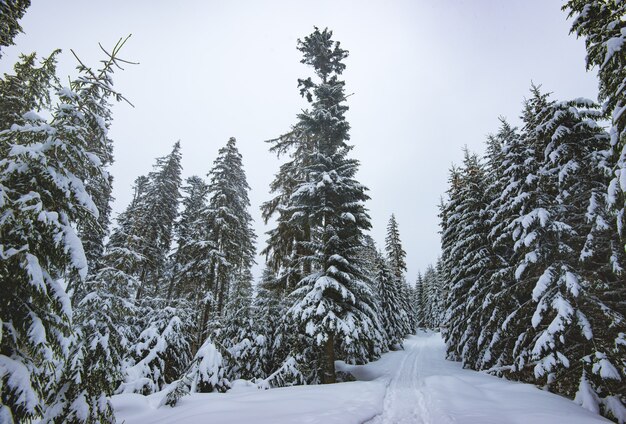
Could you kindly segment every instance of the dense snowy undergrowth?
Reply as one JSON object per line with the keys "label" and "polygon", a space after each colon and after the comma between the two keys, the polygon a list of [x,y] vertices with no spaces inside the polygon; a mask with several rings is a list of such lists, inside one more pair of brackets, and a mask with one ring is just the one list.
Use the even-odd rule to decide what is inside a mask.
{"label": "dense snowy undergrowth", "polygon": [[358,381],[326,385],[302,386],[261,390],[242,381],[226,393],[193,394],[182,399],[178,407],[159,406],[166,391],[147,396],[136,394],[122,394],[112,397],[117,419],[125,424],[158,423],[194,424],[203,422],[222,423],[364,423],[463,423],[569,423],[601,423],[609,421],[580,407],[568,399],[538,389],[531,385],[507,381],[482,373],[462,369],[460,364],[444,360],[445,346],[439,333],[419,333],[405,340],[405,350],[387,353],[378,361],[362,366],[355,366],[338,363],[338,368],[354,375]]}

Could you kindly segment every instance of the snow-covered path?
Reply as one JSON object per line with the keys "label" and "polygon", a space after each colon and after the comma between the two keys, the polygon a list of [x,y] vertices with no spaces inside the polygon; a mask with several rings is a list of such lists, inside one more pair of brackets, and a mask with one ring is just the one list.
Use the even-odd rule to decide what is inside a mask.
{"label": "snow-covered path", "polygon": [[516,423],[569,423],[604,423],[608,421],[578,406],[571,401],[560,396],[540,390],[531,385],[513,382],[470,370],[463,370],[459,363],[445,360],[445,345],[440,335],[432,332],[411,336],[405,340],[403,351],[389,353],[375,363],[360,367],[345,366],[360,379],[387,379],[388,385],[384,400],[382,413],[371,420],[369,424],[406,424],[410,423],[459,424],[491,423],[495,424]]}
{"label": "snow-covered path", "polygon": [[460,364],[444,360],[445,347],[439,333],[419,333],[406,339],[404,350],[388,353],[378,361],[362,366],[354,366],[338,363],[339,369],[351,372],[359,381],[332,385],[302,386],[261,391],[254,388],[240,386],[224,394],[195,394],[185,397],[177,408],[157,407],[163,394],[159,393],[147,397],[134,394],[117,395],[112,398],[118,420],[126,424],[155,423],[195,424],[200,423],[277,423],[398,424],[422,423],[443,424],[498,424],[607,423],[604,419],[579,407],[568,399],[540,390],[531,385],[511,382],[481,373],[462,369]]}

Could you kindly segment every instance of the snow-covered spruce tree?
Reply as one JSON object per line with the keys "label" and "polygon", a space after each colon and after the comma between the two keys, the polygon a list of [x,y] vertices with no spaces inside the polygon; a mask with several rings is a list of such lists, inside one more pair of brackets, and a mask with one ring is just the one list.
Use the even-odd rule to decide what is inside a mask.
{"label": "snow-covered spruce tree", "polygon": [[192,339],[193,350],[200,346],[211,333],[207,325],[211,319],[220,319],[226,304],[233,281],[243,275],[247,275],[254,261],[255,248],[254,243],[256,237],[251,226],[252,219],[247,209],[249,205],[248,192],[249,188],[243,168],[242,158],[236,146],[236,139],[230,138],[225,147],[221,148],[209,174],[211,184],[207,186],[199,179],[193,182],[190,180],[189,196],[185,202],[185,211],[179,225],[179,247],[174,257],[175,262],[171,290],[177,293],[188,292],[196,314],[195,323],[195,333]]}
{"label": "snow-covered spruce tree", "polygon": [[172,256],[171,271],[166,298],[168,302],[183,299],[188,302],[193,318],[193,326],[186,330],[191,332],[190,345],[190,350],[193,355],[204,342],[205,328],[200,325],[207,304],[213,304],[214,296],[210,282],[207,276],[211,267],[211,255],[215,248],[209,241],[209,227],[204,214],[206,210],[209,187],[200,177],[193,176],[187,179],[187,184],[183,189],[186,195],[183,201],[183,209],[180,220],[176,224],[177,247]]}
{"label": "snow-covered spruce tree", "polygon": [[[0,130],[8,130],[13,124],[25,125],[24,114],[31,111],[39,112],[50,109],[50,87],[56,79],[56,56],[61,51],[57,50],[46,58],[42,59],[38,67],[36,53],[20,56],[20,60],[14,65],[14,74],[5,74],[0,80]],[[0,146],[0,156],[7,157],[11,145]]]}
{"label": "snow-covered spruce tree", "polygon": [[392,214],[387,227],[387,233],[385,241],[385,251],[390,268],[397,282],[400,293],[398,305],[403,309],[405,317],[404,324],[404,336],[413,332],[416,326],[411,311],[410,297],[409,292],[410,290],[404,275],[407,269],[406,264],[406,253],[403,248],[401,243],[398,225],[394,214]]}
{"label": "snow-covered spruce tree", "polygon": [[[271,232],[266,253],[277,270],[284,270],[287,278],[302,275],[290,297],[293,303],[288,315],[298,325],[302,335],[310,338],[315,345],[322,383],[335,382],[334,360],[336,351],[347,360],[366,361],[378,353],[371,350],[381,336],[376,327],[377,318],[372,307],[372,294],[357,258],[357,252],[361,244],[362,231],[371,226],[363,203],[368,198],[363,187],[354,178],[359,162],[348,158],[351,146],[347,145],[349,125],[345,119],[346,110],[344,84],[339,78],[346,66],[343,62],[348,53],[332,40],[332,31],[315,29],[313,33],[298,42],[298,48],[303,54],[302,63],[312,66],[319,80],[315,82],[310,78],[299,80],[302,95],[310,102],[311,108],[298,115],[298,122],[289,134],[274,141],[274,149],[280,153],[290,152],[293,160],[283,167],[272,188],[280,194],[263,209],[266,216],[270,216],[280,208],[289,212],[280,214],[277,228]],[[295,171],[291,176],[283,172],[286,168]]]}
{"label": "snow-covered spruce tree", "polygon": [[622,244],[626,244],[626,197],[624,193],[626,189],[626,115],[624,111],[626,107],[626,49],[624,45],[626,41],[626,3],[621,1],[583,0],[570,0],[563,7],[573,19],[571,32],[575,32],[578,37],[584,37],[587,51],[586,61],[588,70],[597,67],[599,80],[599,97],[603,105],[603,111],[611,120],[610,138],[611,152],[610,163],[614,170],[613,178],[609,186],[609,200],[617,215],[618,230],[622,238]]}
{"label": "snow-covered spruce tree", "polygon": [[144,192],[132,211],[136,214],[133,218],[133,234],[140,235],[143,243],[137,248],[145,259],[139,272],[138,278],[141,284],[137,293],[137,299],[141,300],[144,297],[165,297],[168,284],[163,279],[168,255],[170,251],[175,221],[178,215],[181,181],[181,161],[180,142],[175,142],[171,154],[157,159],[153,171],[148,174],[148,180]]}
{"label": "snow-covered spruce tree", "polygon": [[135,298],[137,310],[133,326],[137,336],[130,347],[124,366],[124,383],[118,388],[118,392],[132,392],[151,393],[159,390],[179,377],[187,366],[191,356],[190,336],[194,325],[192,305],[184,299],[166,299],[170,279],[167,273],[167,257],[170,251],[174,225],[178,213],[179,191],[181,183],[181,164],[180,143],[176,142],[170,154],[158,159],[153,171],[148,176],[137,180],[135,198],[120,221],[120,228],[115,230],[111,237],[111,243],[117,246],[119,242],[132,243],[133,249],[141,258],[133,275],[139,283]]}
{"label": "snow-covered spruce tree", "polygon": [[[132,315],[133,304],[128,301],[132,284],[123,271],[104,268],[102,273],[89,273],[90,279],[86,282],[70,278],[74,292],[74,314],[73,327],[77,332],[56,388],[49,391],[48,398],[49,407],[45,410],[43,422],[83,423],[94,422],[115,422],[112,407],[107,397],[112,395],[121,378],[121,363],[129,334],[120,317]],[[99,71],[95,72],[78,61],[79,78],[70,83],[70,87],[63,90],[67,103],[61,104],[62,114],[71,126],[81,122],[91,159],[101,167],[101,173],[85,178],[85,182],[98,181],[108,184],[108,175],[104,168],[107,163],[97,152],[104,146],[110,146],[110,141],[106,139],[106,131],[111,115],[107,99],[111,97],[122,101],[122,96],[112,88],[111,75],[119,60],[117,56],[125,41],[120,39]],[[101,206],[108,210],[108,197],[102,197],[103,205],[99,205],[95,202],[97,191],[90,193],[99,210]],[[108,260],[120,265],[120,255],[113,251]],[[91,266],[89,258],[86,254],[87,263]],[[94,253],[100,256],[100,248]],[[88,183],[86,189],[90,192]]]}
{"label": "snow-covered spruce tree", "polygon": [[[157,160],[156,169],[146,177],[139,177],[135,183],[135,194],[131,203],[118,219],[118,225],[113,231],[107,247],[107,251],[116,251],[126,257],[127,268],[123,269],[124,273],[135,282],[132,293],[135,307],[134,312],[127,322],[133,335],[132,342],[128,347],[123,368],[123,384],[118,388],[118,392],[132,392],[151,393],[159,390],[179,377],[190,361],[190,335],[194,326],[192,305],[185,299],[166,300],[169,279],[164,274],[166,255],[169,250],[178,199],[178,187],[180,183],[180,145],[176,142],[172,154]],[[142,281],[146,277],[153,278],[149,283]],[[163,210],[156,214],[159,204]]]}
{"label": "snow-covered spruce tree", "polygon": [[514,281],[514,270],[510,262],[513,255],[513,244],[509,226],[517,216],[517,204],[525,197],[513,195],[525,177],[523,164],[525,160],[524,151],[516,128],[510,126],[504,118],[500,118],[501,125],[497,133],[488,137],[485,160],[485,167],[488,178],[486,198],[490,201],[486,206],[484,219],[488,220],[489,231],[488,238],[490,247],[492,268],[488,276],[488,281],[481,308],[480,331],[477,341],[477,356],[470,366],[475,369],[498,368],[510,363],[510,352],[499,347],[503,343],[511,343],[509,334],[503,331],[502,325],[508,315],[519,306],[507,293],[505,289]]}
{"label": "snow-covered spruce tree", "polygon": [[192,393],[200,392],[202,393],[226,391],[230,385],[229,381],[225,378],[224,373],[223,357],[220,352],[210,338],[207,338],[197,351],[193,359],[186,370],[182,378],[176,381],[168,388],[169,392],[163,397],[162,403],[171,406],[176,406],[182,396]]}
{"label": "snow-covered spruce tree", "polygon": [[[362,239],[362,246],[358,249],[359,253],[358,254],[359,260],[362,264],[363,269],[367,278],[366,281],[368,283],[371,290],[375,295],[372,306],[377,317],[382,318],[382,305],[380,296],[378,294],[378,290],[379,284],[377,278],[379,272],[378,261],[381,257],[381,254],[378,249],[374,240],[369,234],[365,234]],[[388,349],[389,344],[386,333],[381,331],[382,337],[379,341],[381,346],[376,346],[375,349],[385,353]]]}
{"label": "snow-covered spruce tree", "polygon": [[581,253],[597,212],[593,210],[595,200],[602,188],[604,176],[597,160],[597,152],[606,150],[609,136],[595,122],[601,115],[591,102],[580,99],[571,102],[551,103],[541,113],[542,121],[525,135],[530,141],[544,146],[544,161],[537,178],[537,205],[520,218],[516,248],[532,255],[534,260],[521,262],[516,271],[517,281],[531,291],[533,311],[531,321],[532,327],[520,333],[515,352],[514,375],[523,378],[530,367],[533,371],[535,382],[546,386],[551,390],[577,398],[589,408],[620,419],[626,419],[625,396],[622,383],[626,377],[619,369],[623,365],[624,347],[620,348],[626,326],[623,315],[611,309],[602,299],[604,290],[612,291],[617,279],[605,273],[606,269],[588,268],[584,271],[580,264]]}
{"label": "snow-covered spruce tree", "polygon": [[[215,297],[215,315],[221,315],[227,302],[231,284],[234,279],[246,274],[254,262],[256,236],[252,228],[252,218],[248,211],[250,204],[248,196],[249,187],[243,167],[242,157],[237,148],[235,138],[230,137],[225,147],[221,148],[210,172],[209,203],[204,215],[210,229],[209,240],[215,251],[211,253],[212,261],[209,271],[209,276]],[[206,321],[199,324],[205,325]]]}
{"label": "snow-covered spruce tree", "polygon": [[392,214],[387,226],[387,233],[385,241],[385,250],[390,267],[395,276],[399,281],[404,279],[404,274],[407,270],[406,261],[406,253],[403,248],[400,239],[399,230],[397,222],[394,214]]}
{"label": "snow-covered spruce tree", "polygon": [[[441,245],[442,278],[446,281],[446,285],[451,288],[454,286],[460,272],[459,264],[462,259],[462,252],[456,247],[457,243],[460,238],[462,211],[460,207],[461,198],[459,194],[462,187],[461,172],[454,164],[450,170],[450,175],[448,181],[447,199],[440,202],[439,209]],[[429,303],[437,300],[433,297],[436,292],[435,282],[433,277],[433,281],[427,280]],[[446,324],[442,331],[443,337],[447,340],[448,332],[459,332],[455,329],[450,327],[449,322],[449,316],[445,317]],[[430,324],[434,325],[436,317],[435,309],[436,305],[429,305],[430,310],[429,317]],[[455,360],[460,360],[460,357],[456,355],[456,350],[448,352],[448,359]],[[450,310],[450,305],[448,302],[453,299],[449,297],[445,299],[444,306],[446,311]],[[455,349],[452,344],[450,349]]]}
{"label": "snow-covered spruce tree", "polygon": [[[79,227],[79,234],[83,243],[89,267],[91,273],[97,272],[98,262],[103,253],[105,240],[109,233],[111,209],[113,177],[108,171],[113,162],[113,141],[109,138],[108,133],[112,120],[110,98],[120,101],[125,100],[122,95],[112,90],[114,70],[121,69],[121,63],[131,63],[117,59],[116,56],[130,36],[118,41],[109,55],[111,59],[103,62],[103,66],[95,72],[86,66],[77,58],[79,62],[78,69],[82,76],[72,82],[71,87],[78,97],[82,105],[83,118],[87,127],[90,152],[98,158],[101,168],[105,171],[85,181],[87,189],[99,211],[98,219],[96,225]],[[81,292],[78,288],[70,287],[75,291],[74,298],[80,298]]]}
{"label": "snow-covered spruce tree", "polygon": [[421,272],[418,272],[416,280],[415,285],[412,291],[412,295],[411,299],[412,303],[414,317],[416,324],[416,328],[424,328],[424,310],[423,299],[424,281]]}
{"label": "snow-covered spruce tree", "polygon": [[[541,112],[548,106],[547,95],[541,93],[538,87],[532,85],[531,90],[531,98],[525,101],[523,116],[524,127],[521,135],[507,125],[503,125],[498,136],[503,142],[502,152],[504,156],[502,163],[502,181],[498,189],[504,187],[500,196],[493,199],[490,206],[490,238],[495,253],[500,255],[502,267],[494,273],[490,282],[492,297],[488,295],[485,313],[489,320],[483,324],[483,330],[487,327],[492,334],[483,336],[479,358],[479,363],[492,368],[497,373],[503,370],[507,370],[514,360],[514,353],[519,342],[518,336],[529,326],[531,301],[529,290],[519,283],[515,274],[522,262],[532,262],[535,258],[533,253],[520,248],[520,243],[514,245],[518,239],[523,216],[538,207],[538,202],[549,200],[549,194],[537,192],[539,168],[543,162],[543,152],[546,147],[538,144],[542,139],[532,139],[525,134],[539,125]],[[487,348],[483,339],[489,337]]]}
{"label": "snow-covered spruce tree", "polygon": [[[464,367],[468,367],[475,360],[477,339],[480,331],[480,318],[482,310],[482,301],[488,288],[487,284],[491,267],[491,254],[489,250],[487,237],[489,230],[485,218],[485,205],[489,202],[485,197],[487,180],[484,169],[477,156],[465,150],[465,154],[458,187],[453,191],[456,198],[449,201],[456,207],[448,211],[447,216],[455,225],[454,237],[444,251],[451,253],[456,271],[449,282],[450,288],[448,303],[446,340],[449,357],[461,360]],[[445,226],[451,226],[450,221]]]}
{"label": "snow-covered spruce tree", "polygon": [[[98,218],[98,211],[83,182],[102,174],[101,163],[90,151],[89,133],[81,99],[71,89],[58,87],[56,91],[60,102],[53,111],[53,119],[49,124],[34,112],[23,114],[24,122],[0,133],[0,144],[9,149],[0,163],[0,229],[2,235],[2,263],[3,294],[0,306],[0,318],[3,324],[3,334],[0,352],[2,387],[2,405],[1,412],[3,421],[25,421],[44,413],[44,395],[53,391],[57,376],[49,374],[58,360],[68,355],[70,346],[70,323],[72,312],[69,300],[59,278],[82,280],[87,276],[87,264],[82,244],[74,228],[93,223]],[[51,89],[45,83],[41,89]]]}
{"label": "snow-covered spruce tree", "polygon": [[186,185],[182,189],[186,194],[182,202],[183,208],[180,219],[175,226],[177,247],[172,256],[172,277],[169,283],[167,298],[170,299],[174,298],[185,297],[199,308],[201,302],[203,284],[210,266],[209,260],[203,256],[207,249],[209,228],[207,223],[203,219],[202,212],[206,210],[209,187],[203,179],[197,176],[191,176],[186,181]]}
{"label": "snow-covered spruce tree", "polygon": [[398,306],[403,304],[401,298],[404,294],[401,287],[401,283],[394,274],[392,268],[387,262],[380,252],[375,259],[375,264],[377,269],[377,273],[375,278],[376,286],[376,292],[379,302],[379,318],[387,340],[388,348],[395,349],[401,348],[403,340],[407,333],[408,318],[405,310]]}
{"label": "snow-covered spruce tree", "polygon": [[423,278],[422,298],[421,302],[423,306],[423,327],[429,329],[437,330],[442,323],[445,310],[445,295],[442,290],[436,269],[430,264],[426,269]]}
{"label": "snow-covered spruce tree", "polygon": [[175,381],[183,374],[191,360],[190,343],[191,333],[190,329],[194,328],[193,314],[189,303],[182,299],[168,302],[161,298],[154,298],[145,296],[138,307],[138,315],[142,317],[140,324],[142,329],[137,338],[129,347],[129,355],[124,365],[124,381],[117,390],[120,393],[134,393],[150,394],[164,389],[166,385]]}
{"label": "snow-covered spruce tree", "polygon": [[266,346],[266,338],[261,334],[257,333],[258,327],[254,322],[252,307],[252,276],[249,271],[244,271],[232,282],[233,286],[224,312],[223,327],[214,340],[226,348],[228,353],[225,357],[226,378],[230,381],[241,379],[251,380],[264,378],[263,364]]}
{"label": "snow-covered spruce tree", "polygon": [[[108,253],[114,250],[122,253],[126,252],[129,260],[122,262],[125,264],[124,268],[119,268],[129,275],[133,276],[137,284],[133,289],[131,297],[136,298],[136,293],[140,285],[138,277],[143,266],[145,258],[141,253],[142,249],[146,242],[143,238],[143,234],[138,231],[139,225],[138,220],[140,216],[140,212],[148,185],[148,178],[145,176],[140,176],[135,181],[133,187],[134,194],[133,199],[124,212],[117,217],[117,224],[113,229],[109,241],[106,247]],[[107,265],[112,266],[110,260]]]}
{"label": "snow-covered spruce tree", "polygon": [[[18,33],[22,32],[22,29],[18,22],[22,18],[30,4],[30,0],[5,0],[0,3],[0,47],[4,47],[14,45],[13,40]],[[0,59],[2,56],[1,48],[0,48]]]}
{"label": "snow-covered spruce tree", "polygon": [[130,318],[136,314],[135,306],[131,299],[137,286],[137,281],[123,270],[132,267],[135,258],[126,249],[113,249],[103,256],[99,272],[90,280],[84,284],[83,291],[86,293],[75,307],[74,324],[77,334],[68,359],[57,391],[49,393],[51,406],[46,410],[44,422],[74,423],[107,422],[115,423],[112,406],[107,397],[113,394],[123,379],[122,366],[130,345],[129,340],[135,336],[129,323]]}

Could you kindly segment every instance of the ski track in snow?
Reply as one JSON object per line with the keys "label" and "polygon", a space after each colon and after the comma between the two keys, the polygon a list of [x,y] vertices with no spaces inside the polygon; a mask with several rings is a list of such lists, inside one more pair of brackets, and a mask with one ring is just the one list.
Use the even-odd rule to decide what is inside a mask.
{"label": "ski track in snow", "polygon": [[478,372],[462,369],[460,364],[445,360],[445,345],[440,335],[433,332],[422,332],[406,339],[403,350],[387,353],[379,360],[362,366],[348,365],[339,361],[337,368],[351,373],[360,381],[328,385],[301,386],[267,390],[241,386],[226,393],[195,394],[183,398],[177,407],[157,407],[164,392],[148,396],[125,394],[113,396],[113,402],[118,421],[126,424],[155,423],[195,424],[200,423],[229,423],[274,424],[285,423],[354,424],[543,424],[563,423],[572,424],[605,423],[610,422],[580,407],[566,398],[540,390],[531,385],[509,381]]}
{"label": "ski track in snow", "polygon": [[[462,369],[460,363],[445,360],[445,344],[438,333],[422,332],[405,340],[404,351],[392,352],[376,363],[361,366],[366,370],[370,368],[379,369],[388,383],[381,413],[366,424],[507,424],[537,424],[566,423],[570,424],[605,423],[609,421],[580,407],[567,398],[540,390],[532,385],[509,381],[476,371]],[[358,367],[344,367],[365,380],[372,375],[367,372],[361,374]]]}
{"label": "ski track in snow", "polygon": [[[369,424],[409,424],[414,423],[418,424],[430,422],[430,414],[428,402],[423,389],[423,382],[418,377],[421,373],[423,346],[410,339],[405,342],[406,353],[393,375],[389,380],[384,401],[382,414],[369,421]],[[444,421],[438,420],[442,424],[446,424],[449,420]]]}

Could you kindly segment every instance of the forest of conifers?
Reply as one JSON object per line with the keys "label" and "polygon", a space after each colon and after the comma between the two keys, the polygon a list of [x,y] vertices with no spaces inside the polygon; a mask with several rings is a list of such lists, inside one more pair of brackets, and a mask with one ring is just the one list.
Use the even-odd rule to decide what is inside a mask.
{"label": "forest of conifers", "polygon": [[[112,218],[113,141],[109,136],[112,103],[128,101],[113,87],[112,74],[127,62],[119,56],[128,37],[107,50],[99,70],[90,68],[76,57],[78,76],[69,81],[56,75],[56,51],[45,57],[25,54],[0,81],[0,422],[115,423],[110,397],[117,393],[149,394],[165,390],[164,403],[173,407],[187,393],[227,391],[235,380],[246,379],[262,389],[302,384],[335,383],[352,377],[335,369],[337,359],[357,365],[378,359],[385,351],[401,349],[404,337],[422,328],[443,331],[449,360],[460,361],[465,367],[533,384],[568,397],[586,408],[620,422],[626,421],[626,196],[626,1],[571,0],[563,7],[572,19],[572,33],[586,40],[588,68],[598,71],[600,99],[554,100],[542,86],[533,84],[521,112],[520,129],[504,120],[487,140],[484,156],[466,150],[463,164],[450,170],[449,188],[440,206],[442,256],[411,284],[406,279],[407,266],[398,223],[392,214],[382,250],[369,235],[368,190],[356,178],[360,162],[352,157],[343,74],[348,53],[328,29],[318,29],[299,40],[296,46],[311,75],[298,80],[299,93],[309,104],[282,135],[266,143],[282,162],[269,189],[273,195],[260,207],[269,231],[261,249],[263,276],[255,282],[252,271],[257,252],[248,194],[250,190],[235,137],[225,141],[206,176],[182,177],[180,142],[134,183],[132,201],[118,217]],[[1,1],[0,48],[12,45],[29,0]]]}

